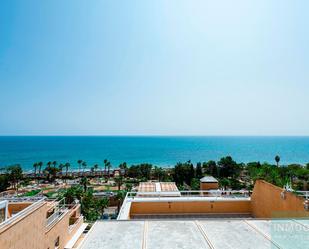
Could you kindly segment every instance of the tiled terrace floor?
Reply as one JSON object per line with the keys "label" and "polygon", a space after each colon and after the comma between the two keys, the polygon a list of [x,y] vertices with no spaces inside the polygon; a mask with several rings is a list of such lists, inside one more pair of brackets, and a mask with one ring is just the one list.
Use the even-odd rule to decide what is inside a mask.
{"label": "tiled terrace floor", "polygon": [[266,220],[244,219],[200,219],[198,220],[166,220],[124,221],[97,222],[91,230],[82,245],[81,249],[111,249],[115,248],[120,249],[204,249],[271,249],[275,248],[290,249],[300,249],[309,248],[309,220]]}

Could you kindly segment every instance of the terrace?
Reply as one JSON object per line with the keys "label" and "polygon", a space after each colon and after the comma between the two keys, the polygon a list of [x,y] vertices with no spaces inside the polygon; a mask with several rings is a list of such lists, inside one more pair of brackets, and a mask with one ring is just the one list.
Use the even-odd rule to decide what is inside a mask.
{"label": "terrace", "polygon": [[[125,220],[136,217],[139,215],[162,215],[181,214],[182,216],[186,214],[191,216],[194,215],[200,215],[206,212],[207,202],[209,205],[209,211],[212,213],[216,213],[215,207],[214,203],[219,203],[220,201],[223,205],[227,204],[227,209],[221,208],[217,210],[218,213],[228,213],[247,214],[249,213],[249,209],[245,207],[241,209],[245,204],[247,207],[251,200],[249,191],[242,190],[238,191],[223,191],[219,190],[197,191],[179,191],[167,191],[145,192],[128,192],[125,198],[117,219],[120,220]],[[202,202],[203,204],[203,208],[199,210],[195,208]],[[234,206],[239,204],[241,205],[238,213]],[[229,212],[228,207],[232,207]]]}
{"label": "terrace", "polygon": [[[0,240],[1,248],[31,248],[62,248],[71,249],[75,244],[85,229],[87,225],[83,223],[83,217],[81,214],[80,204],[78,202],[71,204],[66,204],[64,199],[59,200],[55,199],[48,199],[44,197],[14,197],[12,196],[5,199],[0,200]],[[20,237],[24,238],[21,240],[12,240],[12,238],[18,238]]]}
{"label": "terrace", "polygon": [[64,199],[50,201],[47,203],[48,209],[47,214],[46,225],[46,229],[48,230],[55,224],[65,216],[68,214],[69,218],[69,230],[71,230],[78,224],[83,220],[83,216],[81,214],[81,210],[80,205],[79,203],[67,204],[65,202],[65,198],[62,198]]}
{"label": "terrace", "polygon": [[162,191],[154,192],[128,192],[126,198],[128,201],[135,202],[144,201],[142,202],[161,201],[202,201],[218,201],[223,200],[221,201],[228,200],[250,200],[250,191],[244,190],[233,190],[229,191],[215,190],[210,190],[206,191],[202,190],[195,191],[168,191],[160,192]]}
{"label": "terrace", "polygon": [[175,249],[180,248],[189,249],[193,248],[218,249],[226,248],[249,249],[300,249],[309,248],[309,222],[305,219],[286,219],[282,220],[252,219],[197,219],[193,220],[164,220],[126,221],[96,222],[81,245],[81,249],[110,249],[114,248],[123,249],[128,248],[155,249],[164,248]]}
{"label": "terrace", "polygon": [[11,225],[16,223],[20,220],[37,210],[41,207],[45,205],[46,213],[46,229],[48,230],[60,220],[67,214],[69,213],[70,217],[69,226],[71,229],[83,220],[83,216],[80,215],[80,206],[78,203],[66,205],[65,203],[65,199],[58,200],[54,200],[48,199],[44,197],[9,197],[5,198],[0,198],[0,206],[1,216],[0,231]]}
{"label": "terrace", "polygon": [[140,219],[175,218],[194,218],[225,217],[223,218],[234,217],[278,218],[285,217],[309,217],[309,191],[295,191],[286,188],[282,188],[261,180],[256,180],[253,191],[239,190],[225,191],[219,190],[179,191],[177,189],[162,191],[162,182],[158,188],[158,183],[146,183],[139,186],[138,191],[127,193],[117,219],[119,220]]}
{"label": "terrace", "polygon": [[4,213],[2,221],[0,224],[0,233],[4,230],[30,214],[45,204],[45,198],[34,198],[36,199],[28,198],[7,198],[6,200],[2,199],[3,200],[0,200],[1,205],[0,205],[2,210],[6,210],[5,211],[1,213]]}

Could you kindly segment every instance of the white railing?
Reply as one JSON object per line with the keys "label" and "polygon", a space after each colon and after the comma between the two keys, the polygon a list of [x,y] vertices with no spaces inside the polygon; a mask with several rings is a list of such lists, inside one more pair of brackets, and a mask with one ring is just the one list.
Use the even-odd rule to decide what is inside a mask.
{"label": "white railing", "polygon": [[17,220],[25,216],[35,210],[43,204],[45,200],[45,198],[41,198],[41,199],[35,202],[29,206],[25,208],[13,216],[9,218],[1,223],[0,224],[0,229],[7,225],[11,224]]}
{"label": "white railing", "polygon": [[66,207],[65,202],[65,198],[64,198],[60,200],[55,200],[47,204],[53,208],[54,208],[54,213],[46,219],[46,226],[47,228],[53,224],[57,221],[62,218],[62,217],[69,209]]}
{"label": "white railing", "polygon": [[309,191],[295,191],[295,192],[297,195],[302,197],[306,199],[309,199]]}
{"label": "white railing", "polygon": [[46,221],[46,225],[47,227],[54,223],[54,222],[64,213],[59,210],[58,210],[56,211],[52,214],[52,215],[48,217]]}
{"label": "white railing", "polygon": [[209,190],[207,191],[179,191],[163,192],[165,191],[159,192],[128,192],[126,198],[130,199],[141,198],[157,198],[161,199],[168,198],[176,198],[174,199],[181,198],[191,199],[194,198],[208,198],[210,197],[219,199],[226,198],[233,199],[246,198],[250,197],[250,191],[246,190],[234,190],[230,191],[218,190]]}
{"label": "white railing", "polygon": [[6,200],[11,203],[28,202],[36,202],[42,199],[46,199],[46,197],[41,196],[25,197],[20,197],[14,196],[16,197],[6,197],[0,198],[0,200]]}
{"label": "white railing", "polygon": [[220,199],[221,200],[225,198],[229,200],[233,199],[238,200],[248,200],[250,196],[251,192],[247,190],[234,190],[230,191],[216,190],[210,190],[206,191],[177,191],[163,192],[165,191],[157,192],[137,192],[139,191],[131,192],[127,192],[127,193],[120,210],[118,214],[117,220],[119,220],[124,214],[127,204],[135,200],[139,201],[141,199],[146,201],[152,198],[156,200],[154,201],[160,200],[164,200],[168,199],[169,202],[172,199],[176,201],[179,200],[184,201],[182,200],[192,201],[195,199],[199,198],[199,199],[203,198],[207,199],[216,200]]}
{"label": "white railing", "polygon": [[117,220],[119,220],[119,219],[122,215],[124,211],[125,207],[127,203],[128,197],[129,199],[129,194],[134,192],[127,192],[123,202],[121,206],[120,210],[117,217]]}

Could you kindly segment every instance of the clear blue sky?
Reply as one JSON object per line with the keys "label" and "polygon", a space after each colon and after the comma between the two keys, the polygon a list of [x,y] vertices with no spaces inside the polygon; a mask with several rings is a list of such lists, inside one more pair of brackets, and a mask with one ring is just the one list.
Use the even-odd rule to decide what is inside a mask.
{"label": "clear blue sky", "polygon": [[129,135],[153,134],[169,135],[309,135],[309,1],[271,0],[182,1],[178,0],[129,1],[31,0],[9,0],[0,2],[0,135],[34,134],[93,135]]}

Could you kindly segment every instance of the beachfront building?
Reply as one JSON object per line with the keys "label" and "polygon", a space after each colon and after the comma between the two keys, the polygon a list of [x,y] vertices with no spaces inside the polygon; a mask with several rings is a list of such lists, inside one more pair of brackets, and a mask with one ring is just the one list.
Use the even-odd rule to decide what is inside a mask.
{"label": "beachfront building", "polygon": [[206,248],[219,249],[233,248],[242,249],[286,249],[309,248],[308,192],[293,193],[258,179],[255,184],[253,191],[226,191],[218,190],[180,191],[174,182],[150,182],[140,183],[136,191],[127,193],[116,221],[97,221],[84,237],[83,232],[86,226],[80,213],[80,204],[65,205],[63,201],[49,201],[43,198],[8,198],[0,201],[0,249],[7,249],[101,249],[182,249]]}
{"label": "beachfront building", "polygon": [[[243,217],[265,218],[284,217],[307,217],[309,213],[306,208],[306,202],[303,197],[273,185],[262,180],[257,180],[252,192],[245,190],[224,190],[214,189],[194,191],[179,191],[174,183],[153,183],[155,182],[140,183],[138,190],[135,192],[128,192],[118,215],[118,220],[125,220],[155,218],[188,218]],[[307,191],[305,198],[308,198]]]}
{"label": "beachfront building", "polygon": [[76,248],[79,239],[82,235],[83,231],[86,227],[86,225],[83,221],[83,217],[80,212],[80,204],[76,203],[71,205],[65,205],[64,200],[56,201],[49,201],[44,198],[30,198],[13,197],[9,198],[0,198],[0,249],[7,249],[69,249]]}
{"label": "beachfront building", "polygon": [[[309,193],[292,193],[264,181],[257,180],[252,193],[245,191],[222,191],[218,190],[198,191],[180,191],[176,189],[172,191],[165,191],[163,186],[168,183],[141,183],[137,191],[127,194],[118,217],[118,221],[106,222],[99,221],[95,223],[81,244],[81,249],[107,249],[118,248],[163,249],[186,248],[191,249],[195,248],[216,249],[237,248],[268,249],[279,248],[284,249],[309,248],[309,214],[306,199]],[[168,185],[175,187],[173,182]],[[175,192],[174,196],[171,192]]]}

